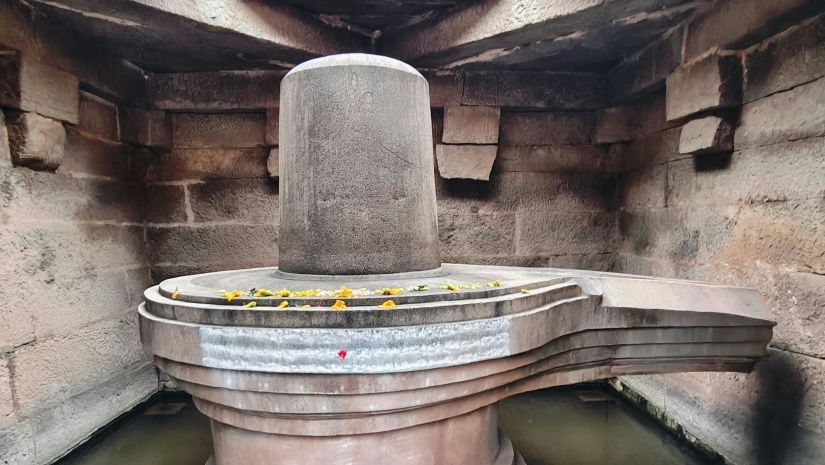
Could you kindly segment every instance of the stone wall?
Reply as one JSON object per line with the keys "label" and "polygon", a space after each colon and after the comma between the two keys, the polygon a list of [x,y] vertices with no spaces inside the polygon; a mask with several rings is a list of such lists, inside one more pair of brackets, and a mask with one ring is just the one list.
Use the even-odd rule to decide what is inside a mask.
{"label": "stone wall", "polygon": [[4,251],[0,279],[0,463],[22,465],[48,463],[157,390],[157,373],[140,346],[135,308],[142,299],[142,289],[151,283],[145,252],[141,176],[145,154],[140,148],[122,143],[119,118],[120,104],[126,104],[124,90],[129,80],[142,81],[142,77],[101,55],[87,53],[101,48],[79,40],[65,41],[62,32],[32,21],[30,11],[2,2],[0,6],[0,249]]}
{"label": "stone wall", "polygon": [[[638,114],[640,123],[630,141],[616,146],[624,152],[618,198],[620,234],[615,271],[690,279],[754,287],[764,294],[778,323],[769,359],[759,364],[752,374],[683,374],[625,377],[621,382],[641,394],[668,417],[734,464],[784,463],[803,464],[821,463],[825,448],[825,240],[825,17],[819,16],[771,36],[740,42],[729,50],[662,61],[678,63],[667,73],[666,90],[610,111],[614,114]],[[718,10],[690,27],[712,37],[711,23],[730,29],[729,11]],[[685,44],[695,44],[702,39],[688,34]]]}

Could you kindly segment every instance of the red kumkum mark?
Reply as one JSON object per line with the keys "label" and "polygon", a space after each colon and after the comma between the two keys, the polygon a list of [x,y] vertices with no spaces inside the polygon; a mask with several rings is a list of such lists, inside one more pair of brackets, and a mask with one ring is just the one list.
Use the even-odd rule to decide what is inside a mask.
{"label": "red kumkum mark", "polygon": [[340,350],[337,355],[339,359],[343,360],[345,359],[347,355],[347,351],[345,350]]}

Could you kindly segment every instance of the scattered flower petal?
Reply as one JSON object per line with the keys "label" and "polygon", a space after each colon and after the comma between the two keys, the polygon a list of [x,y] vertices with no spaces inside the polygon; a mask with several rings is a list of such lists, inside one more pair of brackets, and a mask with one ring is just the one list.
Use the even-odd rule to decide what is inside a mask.
{"label": "scattered flower petal", "polygon": [[519,291],[523,294],[529,294],[531,290],[525,289],[524,288]]}
{"label": "scattered flower petal", "polygon": [[460,289],[459,286],[456,285],[451,283],[447,283],[444,285],[444,289],[452,291],[457,291]]}
{"label": "scattered flower petal", "polygon": [[234,298],[239,297],[246,295],[246,293],[242,291],[238,290],[227,291],[225,290],[221,290],[217,292],[222,295],[227,301],[227,302],[231,302]]}
{"label": "scattered flower petal", "polygon": [[253,301],[251,301],[243,305],[243,308],[253,308],[257,306],[257,302]]}
{"label": "scattered flower petal", "polygon": [[285,308],[289,306],[289,302],[284,300],[276,307],[281,309]]}
{"label": "scattered flower petal", "polygon": [[344,301],[340,300],[336,300],[334,304],[330,307],[334,310],[343,310],[347,307]]}
{"label": "scattered flower petal", "polygon": [[342,286],[338,292],[334,295],[334,297],[339,298],[347,298],[352,297],[353,293],[354,292],[350,289],[344,286]]}
{"label": "scattered flower petal", "polygon": [[177,300],[177,298],[180,293],[180,292],[177,288],[172,292],[171,297],[172,300]]}
{"label": "scattered flower petal", "polygon": [[383,309],[391,309],[396,307],[395,301],[391,300],[387,300],[378,306]]}
{"label": "scattered flower petal", "polygon": [[253,294],[256,297],[267,297],[274,296],[275,292],[272,291],[267,289],[261,288],[258,289],[257,288]]}
{"label": "scattered flower petal", "polygon": [[344,360],[345,359],[347,355],[347,351],[345,350],[340,350],[337,355],[340,360]]}
{"label": "scattered flower petal", "polygon": [[291,291],[287,289],[282,289],[278,291],[278,295],[281,297],[290,297],[291,295]]}

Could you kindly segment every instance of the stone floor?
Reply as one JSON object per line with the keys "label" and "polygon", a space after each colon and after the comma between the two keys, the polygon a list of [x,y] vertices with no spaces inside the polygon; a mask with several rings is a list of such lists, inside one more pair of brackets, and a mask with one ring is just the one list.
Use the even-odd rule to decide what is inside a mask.
{"label": "stone floor", "polygon": [[[710,463],[630,406],[610,393],[597,388],[578,388],[536,391],[509,398],[501,403],[500,426],[512,439],[530,465],[706,465]],[[95,442],[60,461],[57,465],[202,465],[208,458],[211,440],[207,419],[195,409],[187,397],[168,396],[153,403],[139,413],[117,425]]]}

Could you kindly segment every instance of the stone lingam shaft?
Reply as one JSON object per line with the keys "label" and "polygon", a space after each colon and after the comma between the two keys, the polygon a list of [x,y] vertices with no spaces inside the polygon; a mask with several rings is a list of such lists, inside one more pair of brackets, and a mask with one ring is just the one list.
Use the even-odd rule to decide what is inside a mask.
{"label": "stone lingam shaft", "polygon": [[432,142],[427,82],[416,70],[394,59],[353,53],[316,59],[294,68],[281,82],[280,268],[238,270],[172,278],[147,290],[140,311],[142,341],[160,368],[192,395],[198,408],[211,419],[216,465],[508,465],[524,463],[507,438],[497,430],[496,403],[519,392],[631,374],[688,371],[748,371],[765,353],[773,327],[760,296],[752,290],[717,285],[616,274],[542,268],[441,264],[438,252]]}

